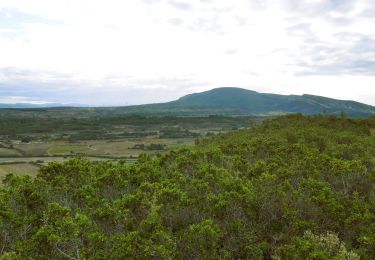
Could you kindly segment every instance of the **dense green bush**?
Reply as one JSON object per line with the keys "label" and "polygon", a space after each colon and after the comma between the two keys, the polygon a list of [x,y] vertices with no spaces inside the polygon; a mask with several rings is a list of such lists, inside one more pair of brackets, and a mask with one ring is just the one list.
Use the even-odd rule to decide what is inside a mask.
{"label": "dense green bush", "polygon": [[312,117],[293,115],[265,121],[262,125],[249,129],[198,140],[196,146],[153,157],[142,155],[136,164],[105,162],[93,162],[83,159],[72,159],[64,163],[51,163],[42,169],[36,178],[7,176],[0,192],[0,249],[4,259],[173,259],[360,259],[375,259],[375,152],[374,119],[365,120],[318,116]]}

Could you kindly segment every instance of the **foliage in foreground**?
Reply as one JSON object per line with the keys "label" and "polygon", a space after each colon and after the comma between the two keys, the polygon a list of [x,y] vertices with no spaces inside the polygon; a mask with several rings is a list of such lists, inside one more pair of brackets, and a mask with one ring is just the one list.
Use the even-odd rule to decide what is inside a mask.
{"label": "foliage in foreground", "polygon": [[371,133],[375,125],[373,119],[359,120],[330,117],[306,117],[295,115],[267,121],[257,127],[197,141],[197,145],[190,149],[184,149],[155,157],[141,156],[138,163],[130,165],[125,163],[93,162],[83,159],[73,159],[65,163],[52,163],[42,169],[36,178],[7,176],[0,192],[0,251],[4,259],[172,259],[359,259],[375,259],[375,138]]}

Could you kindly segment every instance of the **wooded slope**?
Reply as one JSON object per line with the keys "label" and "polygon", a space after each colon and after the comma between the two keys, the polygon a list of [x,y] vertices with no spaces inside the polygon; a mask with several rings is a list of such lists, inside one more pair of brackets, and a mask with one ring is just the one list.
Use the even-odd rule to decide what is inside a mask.
{"label": "wooded slope", "polygon": [[0,194],[0,249],[4,257],[46,259],[171,259],[271,259],[360,259],[375,259],[375,118],[360,120],[332,117],[292,115],[269,120],[254,128],[198,140],[196,146],[154,157],[142,156],[136,164],[101,162],[94,163],[84,159],[74,159],[64,163],[53,163],[42,169],[37,178],[7,176]]}

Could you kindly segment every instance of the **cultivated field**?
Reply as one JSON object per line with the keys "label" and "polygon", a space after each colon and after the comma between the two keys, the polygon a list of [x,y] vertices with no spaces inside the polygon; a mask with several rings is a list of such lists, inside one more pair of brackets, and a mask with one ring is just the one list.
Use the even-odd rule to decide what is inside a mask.
{"label": "cultivated field", "polygon": [[62,161],[75,156],[86,156],[93,160],[104,160],[109,159],[113,160],[126,159],[131,163],[142,153],[151,154],[164,153],[174,149],[178,149],[193,144],[196,139],[247,127],[262,120],[261,118],[247,117],[227,117],[217,116],[195,117],[174,117],[170,116],[162,117],[124,116],[103,115],[97,116],[86,115],[67,110],[48,111],[48,116],[41,110],[12,110],[11,112],[0,117],[0,160],[2,177],[9,173],[19,175],[35,175],[39,166],[54,161]]}
{"label": "cultivated field", "polygon": [[6,175],[11,173],[15,175],[21,176],[25,175],[34,176],[36,175],[39,169],[39,167],[33,164],[27,163],[15,163],[11,164],[0,164],[0,186],[3,179],[4,179]]}

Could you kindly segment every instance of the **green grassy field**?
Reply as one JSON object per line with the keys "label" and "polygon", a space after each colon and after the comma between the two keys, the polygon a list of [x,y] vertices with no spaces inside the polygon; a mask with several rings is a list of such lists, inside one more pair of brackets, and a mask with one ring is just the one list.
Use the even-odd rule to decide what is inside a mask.
{"label": "green grassy field", "polygon": [[91,150],[90,149],[87,145],[74,145],[64,144],[66,145],[62,145],[54,146],[48,149],[48,154],[53,155],[67,154],[74,153],[85,153]]}
{"label": "green grassy field", "polygon": [[0,148],[0,157],[12,157],[21,156],[22,154],[18,151],[14,149]]}
{"label": "green grassy field", "polygon": [[48,149],[49,149],[53,146],[58,144],[60,143],[56,142],[48,141],[50,142],[46,142],[40,143],[35,142],[24,144],[15,144],[14,147],[23,153],[24,156],[44,156],[48,154]]}
{"label": "green grassy field", "polygon": [[25,175],[34,176],[38,173],[39,167],[33,164],[27,163],[19,163],[15,164],[0,164],[0,183],[4,179],[6,175],[11,173],[18,176],[23,176]]}
{"label": "green grassy field", "polygon": [[48,112],[51,116],[47,116],[45,110],[12,110],[0,116],[0,154],[1,172],[3,176],[9,173],[35,175],[37,168],[33,163],[45,165],[53,161],[65,161],[69,156],[82,155],[86,156],[91,160],[134,158],[132,162],[142,153],[151,154],[164,153],[194,144],[195,139],[250,126],[262,119],[253,117],[195,116],[188,117],[166,116],[140,116],[105,114],[77,114],[70,110],[52,110]]}
{"label": "green grassy field", "polygon": [[[15,175],[20,176],[28,175],[32,177],[35,177],[39,169],[39,165],[47,166],[49,162],[62,162],[67,160],[70,158],[66,157],[21,157],[19,158],[0,158],[0,185],[7,174],[11,174],[11,173]],[[109,158],[104,158],[91,156],[93,157],[86,157],[92,161],[99,161],[114,160]],[[128,163],[132,163],[136,162],[137,158],[130,158],[126,160]],[[34,163],[38,161],[38,164]]]}

